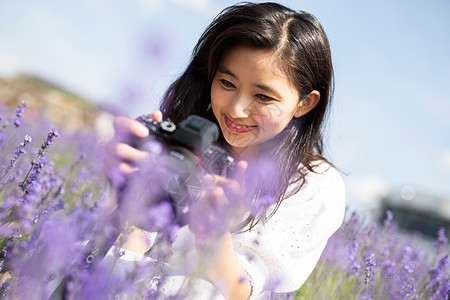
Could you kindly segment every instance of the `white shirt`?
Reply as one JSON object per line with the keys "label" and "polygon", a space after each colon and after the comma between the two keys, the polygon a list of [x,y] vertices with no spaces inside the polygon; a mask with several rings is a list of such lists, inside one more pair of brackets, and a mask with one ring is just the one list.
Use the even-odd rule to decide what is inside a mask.
{"label": "white shirt", "polygon": [[[251,299],[268,299],[272,293],[285,293],[295,291],[301,287],[313,270],[319,259],[329,237],[339,228],[343,221],[345,210],[345,188],[343,180],[337,170],[326,163],[322,163],[306,175],[305,182],[300,190],[292,196],[283,200],[275,214],[264,224],[260,222],[250,231],[231,235],[237,259],[252,278],[253,290]],[[185,225],[179,232],[173,246],[174,259],[167,263],[173,266],[179,266],[187,263],[194,265],[197,261],[195,247],[194,236]],[[189,286],[199,292],[191,299],[224,299],[210,282],[195,278],[195,283]],[[182,276],[169,276],[164,286],[168,294],[176,293],[179,287],[186,284],[186,279]],[[142,260],[143,256],[127,251],[125,255],[121,257],[121,263],[114,263],[115,270],[126,268],[126,262]]]}

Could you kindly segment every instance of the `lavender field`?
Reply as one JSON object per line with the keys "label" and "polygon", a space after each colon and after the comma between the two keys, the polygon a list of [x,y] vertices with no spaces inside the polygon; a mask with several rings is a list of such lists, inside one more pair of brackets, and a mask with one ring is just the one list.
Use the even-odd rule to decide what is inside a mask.
{"label": "lavender field", "polygon": [[[156,261],[144,261],[128,271],[126,279],[120,279],[109,272],[107,265],[99,261],[87,271],[85,265],[86,258],[83,254],[85,242],[94,238],[93,231],[109,209],[109,187],[102,173],[102,163],[103,149],[95,133],[84,130],[66,130],[57,128],[46,119],[34,117],[30,123],[26,115],[33,115],[33,108],[22,102],[15,111],[0,106],[0,297],[17,299],[41,299],[62,296],[54,291],[63,279],[66,296],[70,299],[113,299],[119,295],[135,295],[143,299],[157,299],[161,297],[158,289],[164,282],[164,272]],[[383,224],[368,222],[355,213],[348,212],[345,223],[331,238],[313,274],[297,293],[279,297],[298,299],[450,299],[450,268],[448,262],[448,233],[442,229],[437,232],[434,242],[427,242],[420,235],[404,234],[397,228],[394,215],[388,212]],[[170,255],[167,244],[163,243],[158,250],[164,256]],[[158,274],[157,279],[149,280],[148,274]],[[117,258],[124,254],[117,251],[113,256]]]}

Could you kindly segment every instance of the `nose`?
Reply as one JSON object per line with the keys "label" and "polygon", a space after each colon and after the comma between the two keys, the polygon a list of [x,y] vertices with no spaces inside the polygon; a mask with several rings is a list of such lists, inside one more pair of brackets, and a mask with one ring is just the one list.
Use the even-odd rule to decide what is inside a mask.
{"label": "nose", "polygon": [[229,109],[229,113],[232,118],[237,119],[245,118],[249,117],[251,109],[252,103],[252,99],[250,99],[242,95],[237,95],[233,100],[230,105]]}

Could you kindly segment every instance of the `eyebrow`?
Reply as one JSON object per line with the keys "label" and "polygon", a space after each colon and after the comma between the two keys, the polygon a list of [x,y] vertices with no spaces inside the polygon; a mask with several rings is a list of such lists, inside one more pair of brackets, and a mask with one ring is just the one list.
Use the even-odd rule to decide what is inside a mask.
{"label": "eyebrow", "polygon": [[[254,86],[258,88],[274,95],[275,97],[280,98],[282,97],[277,93],[278,92],[269,86],[264,84],[254,83],[253,84]],[[236,79],[237,80],[239,80],[239,78],[232,72],[228,69],[224,68],[222,68],[218,70],[220,73],[227,74]]]}
{"label": "eyebrow", "polygon": [[218,71],[221,73],[227,74],[238,80],[239,80],[237,76],[229,70],[227,69],[219,69]]}

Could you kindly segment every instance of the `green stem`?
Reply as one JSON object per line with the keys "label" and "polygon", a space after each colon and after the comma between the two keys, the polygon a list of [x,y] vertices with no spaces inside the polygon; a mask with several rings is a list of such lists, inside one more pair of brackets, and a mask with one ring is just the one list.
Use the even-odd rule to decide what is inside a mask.
{"label": "green stem", "polygon": [[[29,185],[27,184],[26,184],[28,177],[29,177],[34,166],[34,165],[33,163],[29,170],[27,174],[22,183],[22,187],[25,191],[25,187]],[[35,161],[34,159],[33,162]]]}
{"label": "green stem", "polygon": [[3,180],[3,179],[7,174],[9,171],[10,170],[6,171],[5,172],[1,178],[0,177],[0,181]]}

